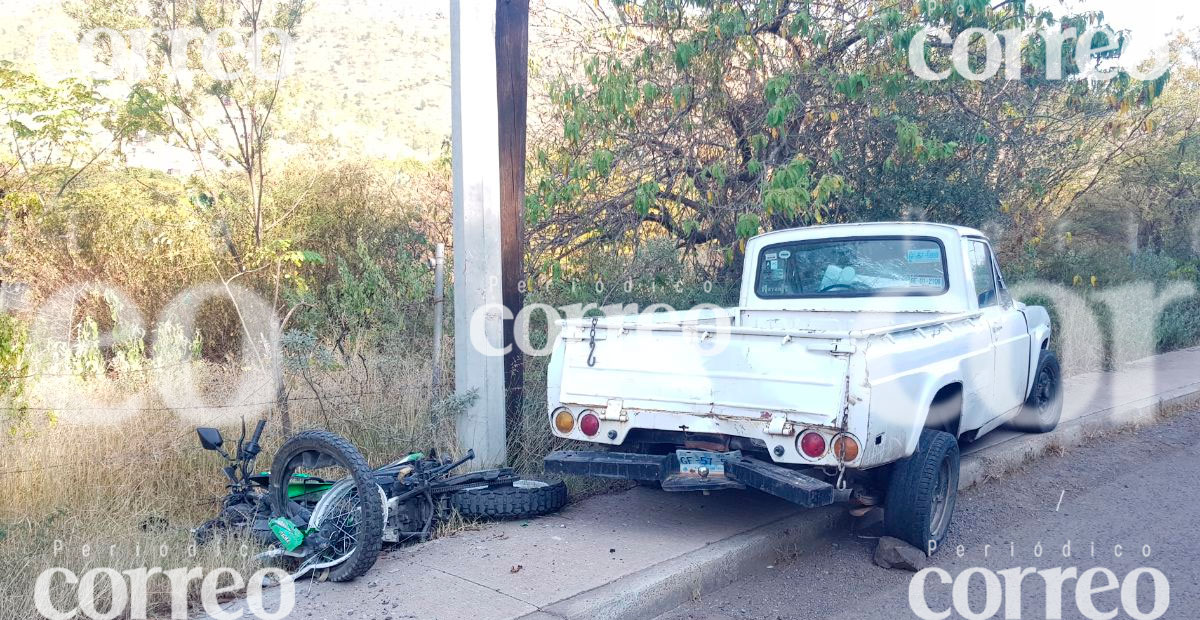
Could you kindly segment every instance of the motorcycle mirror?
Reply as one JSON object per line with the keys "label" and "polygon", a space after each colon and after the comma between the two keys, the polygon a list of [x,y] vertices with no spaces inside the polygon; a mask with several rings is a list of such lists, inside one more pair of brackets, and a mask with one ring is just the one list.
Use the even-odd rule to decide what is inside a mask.
{"label": "motorcycle mirror", "polygon": [[202,427],[196,429],[202,446],[206,450],[220,450],[223,444],[223,439],[218,429],[213,428]]}

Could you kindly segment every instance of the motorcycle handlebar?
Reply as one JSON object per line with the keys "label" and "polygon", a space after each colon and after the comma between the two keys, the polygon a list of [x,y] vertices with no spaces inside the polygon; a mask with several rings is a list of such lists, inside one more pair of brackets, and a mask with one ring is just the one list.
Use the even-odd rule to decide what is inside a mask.
{"label": "motorcycle handlebar", "polygon": [[240,467],[243,480],[248,481],[249,477],[249,467],[259,452],[259,442],[266,423],[266,420],[259,420],[256,425],[254,432],[249,442],[243,445],[239,440],[238,459],[241,463]]}
{"label": "motorcycle handlebar", "polygon": [[262,433],[266,424],[266,420],[259,420],[255,428],[254,433],[251,439],[250,444],[256,446],[259,442]]}

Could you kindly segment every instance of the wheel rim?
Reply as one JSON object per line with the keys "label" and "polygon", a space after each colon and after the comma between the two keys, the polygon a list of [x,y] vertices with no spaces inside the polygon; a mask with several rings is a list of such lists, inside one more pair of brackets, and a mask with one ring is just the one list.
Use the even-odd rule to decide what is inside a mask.
{"label": "wheel rim", "polygon": [[949,520],[949,503],[950,491],[949,487],[950,477],[950,464],[948,459],[944,459],[939,466],[938,477],[932,499],[932,507],[930,519],[930,532],[933,539],[938,540],[944,532]]}
{"label": "wheel rim", "polygon": [[1050,369],[1044,368],[1039,374],[1036,389],[1037,398],[1036,407],[1040,417],[1044,418],[1049,414],[1054,397],[1055,383],[1054,375]]}
{"label": "wheel rim", "polygon": [[340,481],[325,494],[314,508],[308,524],[309,528],[318,531],[327,540],[327,544],[314,555],[315,560],[321,562],[335,561],[339,562],[351,556],[356,546],[358,523],[361,519],[362,508],[353,479],[345,479]]}
{"label": "wheel rim", "polygon": [[[307,559],[298,574],[302,573],[304,568],[329,567],[339,564],[352,556],[356,549],[359,532],[359,524],[362,518],[362,506],[354,480],[349,478],[340,481],[325,494],[313,510],[309,525],[316,530],[327,540],[327,544]],[[386,516],[387,500],[385,492],[376,485]]]}
{"label": "wheel rim", "polygon": [[[311,494],[288,499],[282,511],[283,515],[294,520],[300,526],[319,533],[323,540],[321,545],[303,561],[294,576],[298,576],[316,568],[327,568],[342,563],[353,555],[356,550],[363,517],[362,503],[351,470],[337,455],[322,448],[315,448],[300,451],[287,460],[282,470],[284,480],[289,480],[299,471],[309,475],[318,475],[327,480],[339,480],[321,493],[314,503]],[[380,490],[381,498],[386,507],[386,495]],[[286,485],[280,492],[286,494]],[[305,515],[303,508],[310,511]]]}
{"label": "wheel rim", "polygon": [[350,492],[331,505],[328,514],[313,518],[314,525],[328,541],[328,546],[318,554],[323,561],[343,561],[354,553],[358,535],[358,523],[361,519],[362,508],[356,491],[351,487]]}

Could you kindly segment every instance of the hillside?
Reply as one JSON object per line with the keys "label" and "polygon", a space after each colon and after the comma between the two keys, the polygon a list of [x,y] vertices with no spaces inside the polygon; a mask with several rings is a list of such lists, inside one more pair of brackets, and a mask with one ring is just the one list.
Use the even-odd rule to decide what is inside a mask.
{"label": "hillside", "polygon": [[[450,89],[449,0],[398,2],[391,0],[320,0],[310,3],[295,42],[292,70],[285,83],[279,137],[283,154],[303,152],[305,145],[321,145],[341,154],[390,160],[413,158],[427,161],[440,155],[450,136]],[[55,71],[79,71],[67,41],[65,34],[79,29],[63,10],[61,0],[0,0],[6,19],[0,26],[0,58],[53,79]],[[531,24],[531,119],[536,118],[540,93],[536,77],[552,74],[570,62],[570,54],[560,54],[547,46],[562,46],[575,36],[564,27],[568,18],[574,26],[591,14],[591,6],[569,0],[534,0]],[[51,42],[39,51],[38,38]]]}

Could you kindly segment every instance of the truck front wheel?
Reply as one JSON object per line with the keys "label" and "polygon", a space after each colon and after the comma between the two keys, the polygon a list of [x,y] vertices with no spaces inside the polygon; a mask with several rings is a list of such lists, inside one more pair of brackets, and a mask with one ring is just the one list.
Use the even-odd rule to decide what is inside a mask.
{"label": "truck front wheel", "polygon": [[1060,419],[1063,407],[1061,384],[1061,368],[1056,356],[1052,351],[1043,350],[1040,354],[1038,367],[1030,393],[1019,414],[1009,422],[1008,427],[1013,430],[1032,433],[1046,433],[1055,429]]}
{"label": "truck front wheel", "polygon": [[920,437],[917,449],[912,456],[895,464],[889,482],[884,517],[884,530],[887,535],[904,541],[932,555],[945,539],[955,506],[959,476],[959,450],[955,437],[943,431],[924,428]]}

